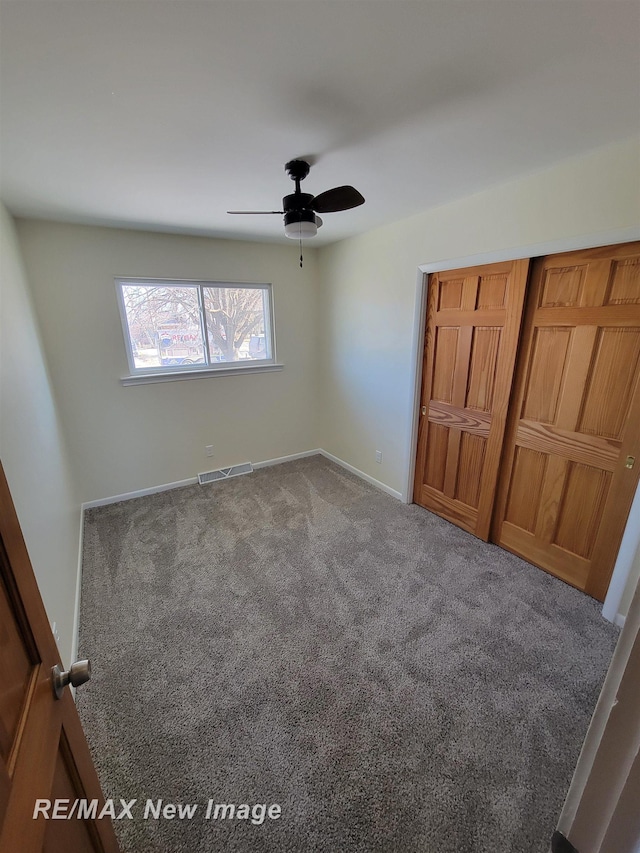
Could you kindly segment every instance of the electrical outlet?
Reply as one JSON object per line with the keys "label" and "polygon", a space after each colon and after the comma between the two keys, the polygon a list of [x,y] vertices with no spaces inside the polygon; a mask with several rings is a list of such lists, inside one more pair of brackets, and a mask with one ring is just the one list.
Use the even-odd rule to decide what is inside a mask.
{"label": "electrical outlet", "polygon": [[205,447],[206,456],[208,457],[212,457],[214,455],[213,446],[209,445]]}
{"label": "electrical outlet", "polygon": [[382,451],[378,450],[377,450],[375,455],[376,457],[376,462],[381,464],[383,460],[383,455]]}

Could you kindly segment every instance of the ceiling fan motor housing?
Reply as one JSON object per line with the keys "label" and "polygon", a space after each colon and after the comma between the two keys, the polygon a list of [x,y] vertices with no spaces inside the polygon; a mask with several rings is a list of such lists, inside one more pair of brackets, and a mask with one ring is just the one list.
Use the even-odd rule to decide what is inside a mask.
{"label": "ceiling fan motor housing", "polygon": [[313,211],[311,206],[314,198],[313,194],[298,192],[286,196],[282,199],[285,216],[292,212],[308,212],[313,215]]}

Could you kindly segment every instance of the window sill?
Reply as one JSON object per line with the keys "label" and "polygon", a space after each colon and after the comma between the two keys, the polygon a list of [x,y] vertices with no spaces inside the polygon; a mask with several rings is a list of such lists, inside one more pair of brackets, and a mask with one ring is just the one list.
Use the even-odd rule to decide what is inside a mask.
{"label": "window sill", "polygon": [[121,378],[120,382],[123,386],[196,379],[205,378],[211,378],[215,376],[226,376],[280,371],[284,368],[284,364],[268,364],[266,365],[253,365],[249,367],[229,367],[173,372],[130,375]]}

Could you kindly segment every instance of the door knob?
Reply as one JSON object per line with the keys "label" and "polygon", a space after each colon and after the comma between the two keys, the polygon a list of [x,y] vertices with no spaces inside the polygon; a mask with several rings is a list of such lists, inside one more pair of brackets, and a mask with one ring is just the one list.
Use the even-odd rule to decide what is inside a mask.
{"label": "door knob", "polygon": [[52,683],[54,694],[57,699],[61,698],[65,687],[70,684],[74,687],[78,687],[91,679],[91,666],[90,661],[85,659],[75,662],[68,671],[64,671],[56,664],[52,669]]}

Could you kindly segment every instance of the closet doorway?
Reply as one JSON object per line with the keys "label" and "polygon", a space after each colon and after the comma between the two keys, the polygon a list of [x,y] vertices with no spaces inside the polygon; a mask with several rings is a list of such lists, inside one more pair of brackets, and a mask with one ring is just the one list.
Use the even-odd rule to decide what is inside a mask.
{"label": "closet doorway", "polygon": [[428,301],[414,492],[414,501],[485,540],[493,541],[596,598],[604,600],[640,472],[640,242],[431,274],[428,283]]}

